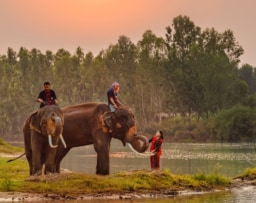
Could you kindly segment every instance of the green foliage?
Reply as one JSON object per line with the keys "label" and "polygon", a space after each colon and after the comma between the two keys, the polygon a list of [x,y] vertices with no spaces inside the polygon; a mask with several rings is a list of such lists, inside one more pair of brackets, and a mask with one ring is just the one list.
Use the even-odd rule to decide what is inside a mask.
{"label": "green foliage", "polygon": [[195,174],[197,175],[193,175],[192,178],[193,179],[197,181],[204,182],[206,183],[206,185],[214,186],[223,185],[229,185],[231,183],[230,180],[230,179],[224,177],[218,174],[207,174],[209,175],[203,174]]}
{"label": "green foliage", "polygon": [[240,105],[237,105],[222,111],[217,114],[214,118],[214,127],[217,131],[219,136],[222,136],[222,139],[225,140],[232,142],[249,139],[251,140],[253,139],[255,134],[256,114],[255,110],[252,109],[248,107]]}
{"label": "green foliage", "polygon": [[220,33],[213,29],[207,29],[203,31],[198,27],[186,16],[179,16],[174,19],[174,33],[171,28],[167,29],[168,35],[170,42],[169,46],[172,51],[166,65],[166,69],[168,76],[171,90],[174,98],[173,105],[177,108],[179,113],[190,114],[197,112],[201,116],[210,112],[214,113],[221,109],[226,108],[235,104],[247,93],[246,89],[241,89],[241,91],[237,91],[237,86],[239,86],[240,82],[237,77],[235,64],[237,63],[239,57],[243,52],[242,48],[238,46],[234,39],[232,31],[227,31]]}
{"label": "green foliage", "polygon": [[252,169],[247,169],[244,171],[243,172],[241,176],[238,177],[241,178],[245,180],[252,180],[256,178],[256,168],[250,168]]}
{"label": "green foliage", "polygon": [[238,72],[239,78],[243,81],[245,81],[248,86],[248,90],[250,94],[255,94],[256,92],[256,76],[255,78],[256,72],[256,68],[249,65],[250,64],[247,64],[243,65],[240,69],[239,67]]}

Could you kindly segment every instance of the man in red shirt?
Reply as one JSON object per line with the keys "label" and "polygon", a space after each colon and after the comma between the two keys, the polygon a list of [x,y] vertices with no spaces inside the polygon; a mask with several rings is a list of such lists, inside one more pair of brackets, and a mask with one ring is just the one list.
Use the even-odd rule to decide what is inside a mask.
{"label": "man in red shirt", "polygon": [[37,101],[40,102],[40,108],[41,108],[46,105],[50,105],[54,104],[57,105],[58,103],[56,95],[54,91],[55,90],[50,89],[50,84],[49,82],[45,82],[44,85],[44,90],[42,90],[39,94]]}

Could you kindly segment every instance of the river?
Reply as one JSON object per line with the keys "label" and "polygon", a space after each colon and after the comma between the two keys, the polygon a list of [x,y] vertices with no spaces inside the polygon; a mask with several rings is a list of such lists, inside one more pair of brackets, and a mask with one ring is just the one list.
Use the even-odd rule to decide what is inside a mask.
{"label": "river", "polygon": [[[254,145],[245,143],[239,144],[225,144],[215,143],[205,144],[183,143],[163,143],[163,153],[161,157],[161,170],[169,170],[175,174],[185,174],[208,173],[218,173],[231,178],[240,175],[245,169],[255,167],[256,163],[256,150]],[[107,203],[111,202],[118,203],[124,202],[135,203],[148,203],[185,202],[192,203],[203,202],[211,203],[215,202],[222,203],[248,203],[255,202],[256,196],[255,187],[251,186],[228,192],[190,196],[159,199],[131,200],[105,200],[100,202]],[[150,170],[149,157],[139,155],[131,151],[127,146],[123,147],[122,143],[118,140],[112,140],[110,154],[110,173],[114,173],[126,170]],[[61,167],[78,172],[84,172],[94,174],[96,166],[96,154],[92,145],[72,149],[62,162]],[[87,201],[91,203],[95,203],[99,201]]]}

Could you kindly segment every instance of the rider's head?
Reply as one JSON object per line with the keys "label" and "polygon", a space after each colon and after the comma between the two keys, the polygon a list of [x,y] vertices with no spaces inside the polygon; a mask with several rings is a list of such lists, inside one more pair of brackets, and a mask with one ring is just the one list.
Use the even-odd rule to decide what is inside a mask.
{"label": "rider's head", "polygon": [[46,91],[50,90],[50,83],[48,82],[44,82],[44,88]]}
{"label": "rider's head", "polygon": [[116,92],[119,91],[120,86],[118,82],[114,82],[113,81],[112,86]]}
{"label": "rider's head", "polygon": [[118,82],[113,82],[112,85],[112,87],[120,86]]}

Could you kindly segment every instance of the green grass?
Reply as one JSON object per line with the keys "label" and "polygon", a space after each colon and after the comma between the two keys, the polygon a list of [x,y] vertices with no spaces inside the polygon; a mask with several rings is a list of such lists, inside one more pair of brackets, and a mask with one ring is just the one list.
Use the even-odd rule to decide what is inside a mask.
{"label": "green grass", "polygon": [[0,173],[0,191],[11,191],[15,190],[16,192],[16,188],[19,188],[23,183],[28,174],[28,167],[26,161],[22,160],[17,160],[14,162],[7,163],[7,160],[10,158],[0,158],[0,164],[1,168]]}
{"label": "green grass", "polygon": [[19,152],[24,152],[24,149],[19,147],[13,146],[7,143],[2,139],[0,137],[0,153],[12,154],[21,153]]}
{"label": "green grass", "polygon": [[154,172],[148,171],[126,171],[113,174],[106,176],[101,176],[83,173],[55,174],[47,176],[42,176],[31,180],[33,181],[28,181],[28,168],[26,160],[17,160],[7,164],[7,158],[0,158],[1,171],[0,174],[0,191],[14,191],[19,192],[42,193],[69,194],[77,195],[78,194],[87,194],[102,192],[106,193],[109,192],[122,192],[145,191],[174,190],[190,189],[199,191],[204,190],[209,190],[213,188],[218,188],[230,186],[231,181],[230,179],[217,175],[177,175],[173,174],[167,170]]}
{"label": "green grass", "polygon": [[243,172],[241,176],[236,177],[236,178],[240,178],[244,180],[255,180],[256,178],[256,168],[250,168],[252,169],[247,169]]}

